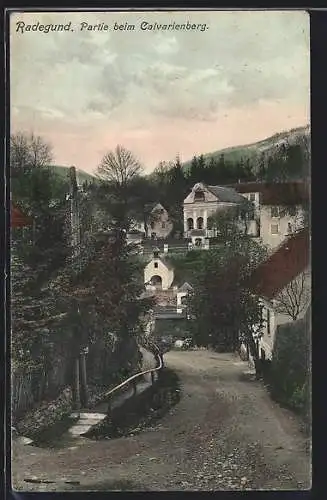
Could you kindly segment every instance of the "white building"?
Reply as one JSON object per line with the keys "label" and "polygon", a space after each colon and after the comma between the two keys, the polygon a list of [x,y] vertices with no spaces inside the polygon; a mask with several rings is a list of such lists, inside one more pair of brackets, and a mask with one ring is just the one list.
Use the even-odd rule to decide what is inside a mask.
{"label": "white building", "polygon": [[170,263],[165,260],[159,256],[159,250],[155,250],[153,257],[144,268],[144,282],[146,286],[150,289],[167,290],[172,286],[174,279],[174,270]]}
{"label": "white building", "polygon": [[231,185],[234,189],[248,199],[253,204],[254,218],[258,224],[258,235],[263,244],[268,246],[272,250],[278,247],[284,240],[287,236],[295,233],[303,227],[305,212],[305,208],[309,202],[309,188],[307,183],[301,182],[286,182],[284,183],[243,183]]}
{"label": "white building", "polygon": [[193,186],[191,193],[185,198],[183,205],[184,227],[184,238],[191,238],[193,245],[203,245],[206,238],[215,237],[214,233],[208,226],[208,218],[220,210],[224,210],[244,204],[247,200],[233,188],[217,186],[208,186],[202,183],[198,183]]}
{"label": "white building", "polygon": [[184,311],[187,299],[189,295],[193,290],[192,286],[189,283],[185,282],[177,291],[177,313],[181,313]]}

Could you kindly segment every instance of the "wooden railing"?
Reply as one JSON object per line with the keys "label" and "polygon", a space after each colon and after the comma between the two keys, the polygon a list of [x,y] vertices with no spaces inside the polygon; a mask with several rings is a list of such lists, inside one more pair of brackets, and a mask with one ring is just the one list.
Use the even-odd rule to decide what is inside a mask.
{"label": "wooden railing", "polygon": [[129,385],[132,385],[135,395],[137,392],[137,381],[142,377],[147,374],[151,374],[151,381],[153,385],[155,378],[155,373],[160,371],[164,367],[163,358],[159,348],[153,343],[148,341],[144,346],[144,348],[148,347],[149,348],[154,350],[153,354],[154,354],[156,358],[158,363],[156,367],[138,373],[130,377],[115,387],[111,389],[103,394],[103,399],[109,399],[108,413],[111,408],[111,400],[113,396],[119,391],[124,388],[128,388]]}

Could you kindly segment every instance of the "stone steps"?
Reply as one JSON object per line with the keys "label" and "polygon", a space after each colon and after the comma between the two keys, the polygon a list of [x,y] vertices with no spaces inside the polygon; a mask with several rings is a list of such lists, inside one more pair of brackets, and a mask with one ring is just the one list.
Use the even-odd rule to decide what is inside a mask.
{"label": "stone steps", "polygon": [[[75,418],[79,417],[79,420],[74,424],[70,428],[68,432],[73,437],[79,437],[88,432],[92,427],[105,419],[107,415],[108,402],[103,402],[96,406],[96,408],[92,410],[86,410],[84,409],[80,412],[75,412],[71,414],[71,418]],[[135,394],[132,388],[124,393],[117,396],[112,400],[111,405],[112,409],[122,406],[125,401],[129,399]],[[136,395],[141,393],[153,385],[148,381],[142,381],[137,384]],[[155,380],[159,376],[155,373]]]}

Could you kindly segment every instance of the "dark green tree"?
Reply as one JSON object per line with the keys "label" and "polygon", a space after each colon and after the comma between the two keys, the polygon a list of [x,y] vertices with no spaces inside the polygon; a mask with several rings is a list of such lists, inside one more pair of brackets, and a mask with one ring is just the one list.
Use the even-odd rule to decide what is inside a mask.
{"label": "dark green tree", "polygon": [[195,340],[200,345],[210,345],[220,351],[234,351],[239,347],[241,340],[247,344],[256,364],[257,371],[259,374],[259,358],[253,336],[256,327],[261,327],[261,307],[258,299],[250,293],[246,287],[246,279],[254,268],[264,259],[267,254],[265,249],[239,229],[238,220],[229,219],[225,220],[220,219],[220,227],[224,225],[228,226],[224,231],[224,243],[218,247],[201,253],[201,260],[198,262],[192,284],[195,289],[189,305],[193,320],[193,328]]}

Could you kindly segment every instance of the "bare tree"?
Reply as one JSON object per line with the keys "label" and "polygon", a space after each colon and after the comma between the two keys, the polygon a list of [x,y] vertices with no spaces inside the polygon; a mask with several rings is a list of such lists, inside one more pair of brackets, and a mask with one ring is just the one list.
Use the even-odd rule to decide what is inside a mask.
{"label": "bare tree", "polygon": [[98,174],[103,180],[115,183],[118,187],[126,187],[129,183],[132,180],[141,173],[142,167],[131,151],[127,150],[122,146],[118,145],[114,151],[110,151],[104,155],[98,168]]}
{"label": "bare tree", "polygon": [[10,164],[12,169],[25,169],[39,167],[44,167],[50,165],[53,159],[52,148],[50,144],[45,141],[42,137],[34,135],[33,133],[29,134],[19,132],[15,134],[12,134],[10,138]]}
{"label": "bare tree", "polygon": [[293,321],[297,320],[301,313],[305,312],[310,302],[311,294],[311,289],[309,280],[310,278],[310,273],[306,271],[299,275],[282,290],[275,300],[276,306],[276,311],[282,314],[289,316]]}

